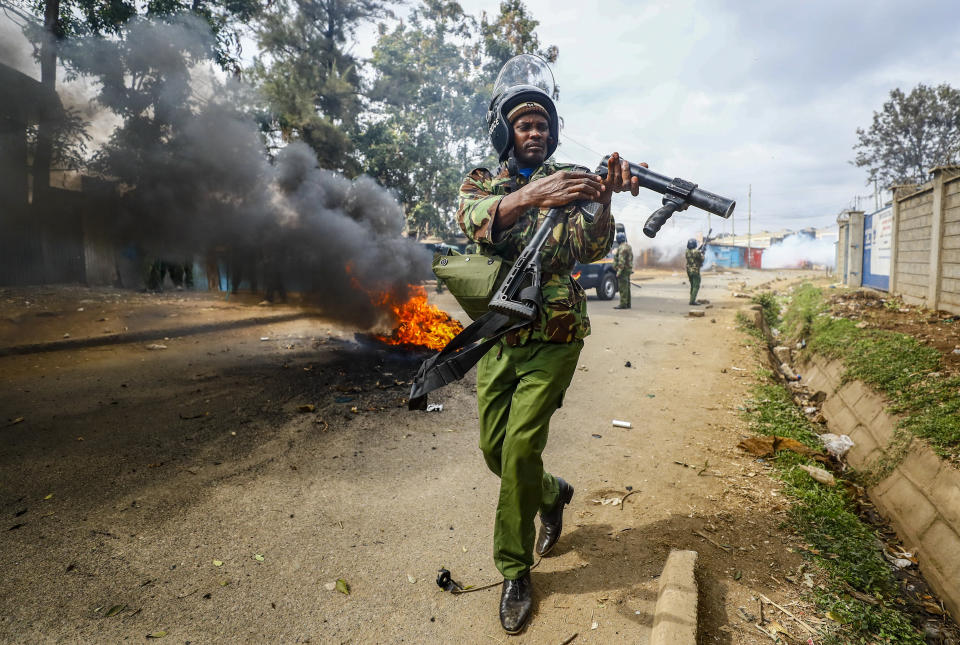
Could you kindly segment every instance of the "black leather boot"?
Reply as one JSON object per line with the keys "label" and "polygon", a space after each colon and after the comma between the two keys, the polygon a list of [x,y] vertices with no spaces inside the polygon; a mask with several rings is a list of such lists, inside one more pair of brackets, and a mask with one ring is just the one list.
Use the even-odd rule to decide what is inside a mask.
{"label": "black leather boot", "polygon": [[515,634],[521,631],[529,617],[532,606],[532,591],[529,571],[522,576],[514,580],[504,579],[499,612],[501,624],[505,631],[510,634]]}
{"label": "black leather boot", "polygon": [[574,488],[562,479],[558,477],[559,489],[559,494],[557,502],[554,508],[546,514],[540,513],[541,524],[536,545],[536,553],[543,557],[551,550],[558,540],[562,530],[562,518],[564,506],[570,502],[574,492]]}

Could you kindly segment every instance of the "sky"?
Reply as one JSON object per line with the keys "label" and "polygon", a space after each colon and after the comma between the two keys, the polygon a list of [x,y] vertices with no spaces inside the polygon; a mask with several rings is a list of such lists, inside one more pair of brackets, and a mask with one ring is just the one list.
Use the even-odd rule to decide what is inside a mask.
{"label": "sky", "polygon": [[[919,83],[960,87],[960,10],[955,0],[872,1],[688,0],[652,1],[636,0],[580,1],[525,0],[530,13],[541,23],[537,30],[542,45],[557,45],[561,54],[553,70],[561,93],[557,108],[565,121],[556,158],[594,167],[602,155],[616,151],[632,161],[645,161],[660,174],[682,177],[737,201],[734,224],[737,234],[746,233],[749,209],[752,231],[832,226],[841,209],[858,206],[870,213],[874,208],[874,186],[866,186],[866,170],[852,166],[857,127],[867,128],[893,88],[911,89]],[[618,196],[614,204],[619,218],[636,230],[659,201],[655,194],[644,190],[638,198]],[[468,14],[497,13],[497,0],[460,0]],[[706,213],[691,208],[679,216],[680,225],[708,227]],[[720,217],[709,218],[715,233],[725,228]]]}
{"label": "sky", "polygon": [[[692,208],[674,217],[675,226],[692,235],[706,231],[746,233],[749,212],[751,231],[833,227],[841,210],[858,206],[870,213],[874,207],[874,187],[866,184],[866,171],[852,165],[857,127],[867,127],[894,87],[909,90],[919,83],[960,85],[960,13],[955,0],[828,0],[669,0],[525,0],[543,46],[557,45],[561,54],[553,70],[561,92],[558,108],[564,122],[557,159],[594,167],[602,155],[617,151],[632,161],[645,161],[658,173],[690,180],[710,191],[737,200],[733,223]],[[650,212],[659,206],[659,195],[643,190],[638,197],[616,196],[615,214],[635,236]],[[363,28],[351,50],[359,57],[368,57],[375,38],[374,26]],[[467,14],[497,13],[500,0],[460,0]],[[0,53],[13,40],[0,33]],[[244,39],[247,56],[256,49],[254,42]]]}

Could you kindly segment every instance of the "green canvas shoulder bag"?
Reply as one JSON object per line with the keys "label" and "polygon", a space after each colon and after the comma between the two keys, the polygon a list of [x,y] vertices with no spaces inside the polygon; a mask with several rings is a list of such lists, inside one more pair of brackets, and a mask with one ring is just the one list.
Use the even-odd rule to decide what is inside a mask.
{"label": "green canvas shoulder bag", "polygon": [[487,312],[489,303],[497,289],[509,272],[511,265],[496,257],[490,257],[478,254],[462,254],[452,249],[448,249],[444,254],[436,253],[431,266],[438,280],[442,280],[460,305],[472,320],[476,320]]}

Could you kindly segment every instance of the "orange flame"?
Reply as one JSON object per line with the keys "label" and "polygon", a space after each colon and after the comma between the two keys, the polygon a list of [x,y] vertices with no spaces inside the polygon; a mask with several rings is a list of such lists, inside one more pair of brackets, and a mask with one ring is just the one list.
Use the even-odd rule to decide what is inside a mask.
{"label": "orange flame", "polygon": [[411,285],[412,296],[407,301],[400,303],[390,302],[391,298],[385,295],[383,304],[390,307],[397,319],[396,327],[390,336],[376,336],[380,340],[388,344],[403,345],[421,345],[436,350],[440,350],[463,329],[462,325],[448,314],[435,306],[428,303],[425,289],[421,286]]}

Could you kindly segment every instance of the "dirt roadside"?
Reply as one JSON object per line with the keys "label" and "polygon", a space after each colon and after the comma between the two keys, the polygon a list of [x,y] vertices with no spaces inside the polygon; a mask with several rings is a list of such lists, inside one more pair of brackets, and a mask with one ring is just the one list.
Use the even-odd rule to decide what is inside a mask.
{"label": "dirt roadside", "polygon": [[[544,462],[577,488],[556,553],[534,570],[536,612],[528,629],[518,637],[506,638],[497,621],[498,589],[456,596],[441,592],[432,580],[443,565],[464,585],[496,582],[489,550],[497,480],[486,471],[476,445],[476,410],[471,376],[434,398],[444,411],[412,414],[402,407],[406,381],[422,356],[357,339],[351,331],[311,318],[169,337],[164,350],[121,344],[0,358],[0,421],[25,420],[5,427],[0,456],[0,499],[5,547],[0,552],[0,640],[7,642],[122,642],[164,630],[166,642],[426,643],[465,642],[558,643],[577,632],[575,643],[647,642],[660,569],[671,547],[700,552],[701,643],[770,643],[743,615],[757,614],[758,592],[816,623],[798,601],[800,588],[784,581],[801,563],[793,538],[780,528],[786,506],[765,466],[735,449],[747,431],[739,409],[758,364],[735,327],[734,315],[747,301],[733,298],[728,283],[776,280],[777,274],[758,273],[706,276],[701,295],[714,303],[703,318],[688,318],[682,276],[660,275],[634,290],[634,310],[614,311],[613,302],[589,301],[594,333],[588,340],[572,387],[554,421]],[[212,321],[220,304],[175,296],[155,310],[165,320],[187,317],[185,307],[212,307]],[[44,321],[60,323],[98,303],[61,302]],[[340,577],[351,586],[349,596],[325,588]],[[43,337],[82,334],[53,325]],[[454,312],[454,301],[445,293],[436,302]],[[613,418],[632,421],[631,430],[612,427]],[[248,307],[235,315],[262,315],[263,308]],[[622,505],[595,503],[628,494]],[[144,310],[120,299],[133,315]]]}

